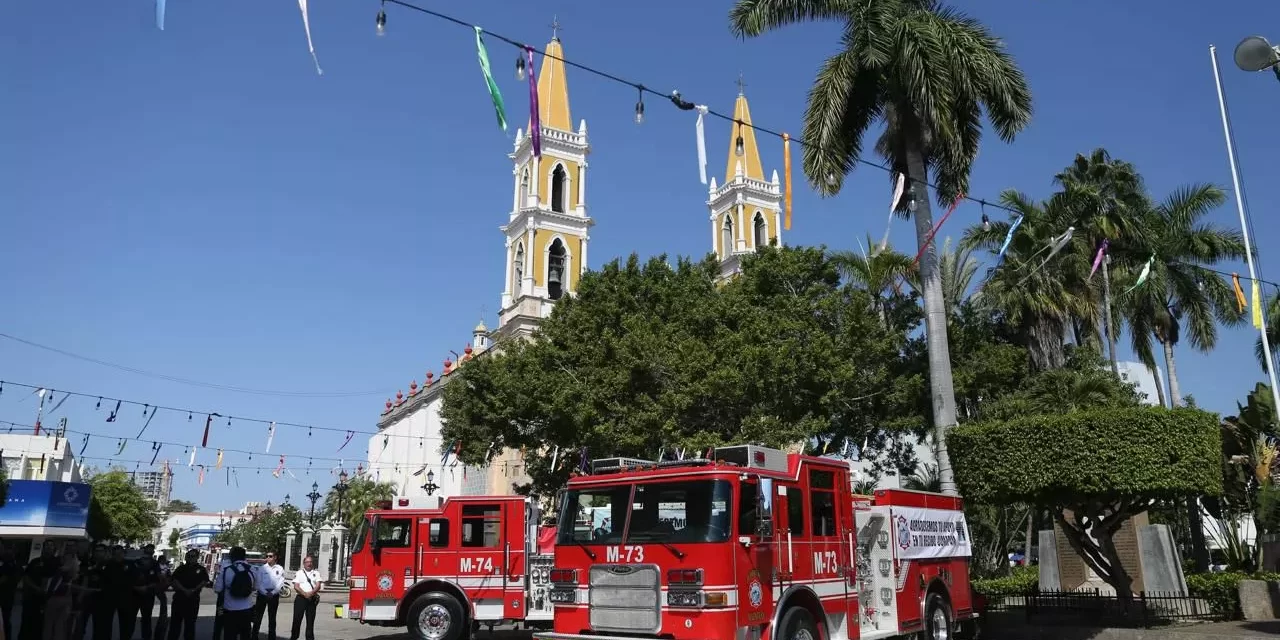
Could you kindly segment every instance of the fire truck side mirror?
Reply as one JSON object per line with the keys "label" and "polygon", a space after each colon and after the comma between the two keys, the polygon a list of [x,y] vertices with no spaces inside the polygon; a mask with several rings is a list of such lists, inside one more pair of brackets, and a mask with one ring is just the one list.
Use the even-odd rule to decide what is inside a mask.
{"label": "fire truck side mirror", "polygon": [[757,522],[758,536],[765,541],[773,537],[773,505],[775,493],[773,479],[761,477],[759,481],[757,496],[758,505],[757,512]]}

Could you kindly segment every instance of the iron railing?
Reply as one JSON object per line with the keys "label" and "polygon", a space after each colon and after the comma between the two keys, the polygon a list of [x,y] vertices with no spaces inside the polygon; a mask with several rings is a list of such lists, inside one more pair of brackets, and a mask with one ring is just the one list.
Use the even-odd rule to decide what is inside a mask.
{"label": "iron railing", "polygon": [[1023,613],[1028,622],[1059,624],[1077,623],[1092,626],[1116,626],[1149,628],[1178,622],[1222,620],[1222,613],[1214,611],[1206,599],[1174,593],[1138,592],[1128,603],[1111,593],[1105,593],[1098,589],[1071,591],[1045,591],[1034,589],[1025,591],[1010,591],[984,594],[987,613]]}

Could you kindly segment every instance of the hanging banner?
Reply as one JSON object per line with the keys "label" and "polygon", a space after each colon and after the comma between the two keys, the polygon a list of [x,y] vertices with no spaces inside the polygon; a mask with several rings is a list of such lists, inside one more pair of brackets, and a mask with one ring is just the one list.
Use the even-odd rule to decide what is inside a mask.
{"label": "hanging banner", "polygon": [[894,507],[890,510],[896,548],[894,553],[898,559],[916,559],[966,557],[973,555],[963,511],[953,510]]}

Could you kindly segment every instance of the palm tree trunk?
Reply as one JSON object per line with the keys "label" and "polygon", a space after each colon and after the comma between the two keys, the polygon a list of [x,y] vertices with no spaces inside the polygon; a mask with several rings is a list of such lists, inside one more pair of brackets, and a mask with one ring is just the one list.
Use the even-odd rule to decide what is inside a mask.
{"label": "palm tree trunk", "polygon": [[1112,330],[1112,300],[1109,273],[1110,254],[1106,254],[1102,261],[1103,297],[1103,329],[1108,348],[1108,354],[1113,373],[1118,377],[1120,376],[1116,351],[1116,337]]}
{"label": "palm tree trunk", "polygon": [[[1198,496],[1190,495],[1186,500],[1186,507],[1195,567],[1197,572],[1206,572],[1209,568],[1209,555],[1205,538]],[[1176,372],[1173,344],[1167,340],[1161,340],[1169,381],[1170,408],[1176,408],[1182,404],[1179,385]]]}
{"label": "palm tree trunk", "polygon": [[[935,434],[934,443],[942,492],[949,495],[958,495],[946,441],[947,431],[957,423],[952,370],[950,361],[946,307],[943,295],[936,248],[928,245],[921,258],[919,266],[923,288],[923,297]],[[926,185],[928,176],[921,150],[920,135],[908,135],[907,152],[908,171],[916,201],[915,223],[919,244],[925,243],[931,231],[933,224],[930,200]]]}
{"label": "palm tree trunk", "polygon": [[1165,388],[1162,377],[1158,369],[1154,367],[1149,367],[1149,371],[1156,382],[1156,387],[1159,405],[1160,407],[1164,408],[1169,406],[1166,400],[1165,393]]}
{"label": "palm tree trunk", "polygon": [[1163,348],[1169,382],[1170,408],[1176,408],[1183,403],[1180,393],[1180,388],[1177,377],[1174,360],[1173,345],[1167,341],[1162,341]]}

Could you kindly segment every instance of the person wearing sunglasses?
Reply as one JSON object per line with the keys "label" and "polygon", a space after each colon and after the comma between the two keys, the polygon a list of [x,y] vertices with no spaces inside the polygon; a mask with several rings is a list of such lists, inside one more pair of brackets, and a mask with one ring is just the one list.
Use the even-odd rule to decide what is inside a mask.
{"label": "person wearing sunglasses", "polygon": [[254,607],[252,637],[256,640],[260,639],[259,632],[264,611],[268,618],[268,640],[276,640],[277,614],[280,597],[280,591],[285,582],[284,568],[278,564],[274,553],[266,553],[264,564],[257,567],[258,577],[257,581],[258,589],[258,596]]}

